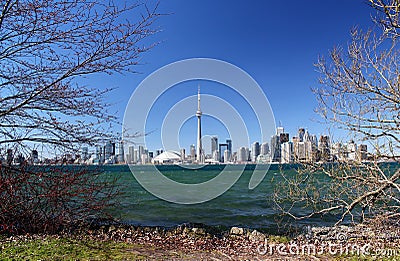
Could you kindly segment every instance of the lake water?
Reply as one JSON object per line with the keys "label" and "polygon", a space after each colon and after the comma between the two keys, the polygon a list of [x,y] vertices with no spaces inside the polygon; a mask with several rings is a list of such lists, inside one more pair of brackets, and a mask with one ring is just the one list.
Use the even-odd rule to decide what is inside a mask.
{"label": "lake water", "polygon": [[[272,196],[274,186],[281,178],[278,167],[273,165],[270,168],[261,184],[251,191],[248,187],[250,178],[252,174],[252,165],[248,165],[238,181],[224,194],[210,201],[200,204],[184,205],[167,202],[154,196],[141,187],[132,174],[128,166],[113,166],[103,166],[106,172],[121,176],[119,181],[123,186],[122,190],[123,195],[119,197],[121,205],[110,210],[114,216],[125,222],[136,225],[155,226],[163,226],[167,227],[179,225],[185,223],[200,223],[215,226],[237,226],[266,229],[276,229],[277,222],[280,218],[278,211],[274,207]],[[199,170],[184,169],[177,166],[161,166],[163,174],[168,178],[185,183],[198,183],[211,179],[217,175],[224,166],[208,166]],[[332,220],[325,220],[316,219],[301,222],[301,226],[311,223],[315,225],[323,225],[332,224]],[[151,166],[136,166],[134,171],[151,172]],[[295,166],[287,165],[284,170],[288,175],[295,174]],[[299,208],[298,213],[305,211]]]}

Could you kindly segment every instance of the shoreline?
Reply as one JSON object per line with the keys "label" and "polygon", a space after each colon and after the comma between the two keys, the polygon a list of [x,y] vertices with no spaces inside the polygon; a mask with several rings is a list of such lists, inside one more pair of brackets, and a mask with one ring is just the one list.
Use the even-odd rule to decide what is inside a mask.
{"label": "shoreline", "polygon": [[[308,231],[304,231],[292,237],[263,233],[257,230],[239,227],[226,227],[226,228],[207,226],[200,224],[185,224],[171,228],[128,225],[116,222],[112,224],[84,224],[54,235],[42,234],[31,234],[5,237],[1,239],[2,245],[11,242],[30,242],[34,241],[45,242],[53,240],[70,240],[78,242],[113,242],[117,244],[123,244],[134,252],[143,255],[146,260],[157,260],[161,256],[167,255],[167,259],[182,260],[243,260],[278,259],[284,257],[288,260],[297,260],[300,254],[304,257],[324,257],[324,260],[334,260],[339,257],[348,256],[375,257],[380,254],[380,258],[385,257],[391,257],[400,258],[400,229],[398,225],[392,225],[385,227],[361,225],[351,226],[323,227],[313,227]],[[310,252],[304,253],[304,247]],[[180,253],[178,257],[174,253]]]}

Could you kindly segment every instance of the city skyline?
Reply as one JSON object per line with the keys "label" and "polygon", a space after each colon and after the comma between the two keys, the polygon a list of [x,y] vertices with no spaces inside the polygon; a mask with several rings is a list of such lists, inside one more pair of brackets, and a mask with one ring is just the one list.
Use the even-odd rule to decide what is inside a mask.
{"label": "city skyline", "polygon": [[[325,55],[337,44],[345,47],[349,40],[351,27],[358,25],[363,29],[372,25],[370,17],[375,15],[373,10],[363,1],[330,0],[322,2],[313,1],[301,3],[269,3],[261,1],[250,4],[238,1],[224,1],[181,2],[172,0],[167,3],[159,3],[159,13],[170,13],[173,9],[173,14],[162,17],[156,24],[162,26],[162,31],[155,36],[165,40],[142,57],[145,62],[137,67],[140,74],[126,75],[111,77],[99,75],[82,79],[83,83],[103,89],[111,87],[119,87],[116,91],[109,93],[107,99],[118,118],[122,117],[129,95],[147,75],[164,65],[177,60],[193,57],[212,57],[228,61],[244,69],[259,83],[270,102],[275,115],[276,125],[284,126],[289,133],[294,133],[301,127],[309,126],[317,136],[333,134],[336,141],[347,137],[343,132],[335,129],[334,133],[329,133],[325,125],[318,124],[319,116],[313,112],[317,102],[309,88],[318,86],[317,82],[318,76],[313,65],[320,55]],[[202,81],[182,83],[159,97],[167,106],[159,111],[167,111],[174,103],[194,94],[199,82],[202,86],[202,93],[227,99],[237,107],[242,108],[241,98],[217,83]],[[139,143],[153,151],[164,146],[159,138],[163,115],[156,115],[153,119],[149,119],[147,129],[150,134],[146,138],[146,143]],[[229,133],[222,123],[204,113],[202,117],[203,136],[209,137],[216,135],[222,139],[230,138]],[[184,123],[180,133],[180,143],[176,150],[196,143],[191,135],[196,127],[196,117],[194,116]],[[263,143],[258,132],[249,133],[249,141],[243,142],[233,141],[234,151],[241,146],[249,146],[256,141]],[[240,113],[248,122],[255,122],[254,117],[248,108]],[[250,126],[250,131],[257,129]],[[205,16],[209,19],[199,19]],[[155,105],[155,111],[160,108]]]}
{"label": "city skyline", "polygon": [[[221,59],[232,63],[244,69],[259,83],[270,102],[275,115],[277,125],[281,122],[289,132],[295,132],[298,128],[308,126],[318,135],[329,134],[325,126],[318,123],[320,117],[314,112],[317,102],[310,88],[318,86],[318,76],[313,65],[320,55],[324,55],[335,46],[339,44],[345,46],[350,38],[350,31],[355,24],[365,28],[372,25],[369,17],[375,13],[363,0],[349,1],[336,0],[283,3],[279,2],[270,3],[262,1],[250,3],[243,1],[220,1],[184,2],[171,0],[167,3],[161,2],[158,9],[162,13],[174,13],[160,18],[159,25],[163,27],[158,36],[164,41],[145,55],[143,64],[138,67],[139,74],[115,77],[111,80],[101,77],[90,79],[90,83],[104,87],[117,86],[119,89],[109,95],[110,103],[116,103],[116,115],[122,118],[128,97],[145,77],[162,66],[181,59],[197,57],[207,57]],[[196,92],[198,82],[187,83],[185,89],[178,87],[165,93],[163,101],[176,96],[187,97]],[[154,131],[147,138],[148,146],[155,149],[162,147],[159,137],[160,122],[152,118],[149,123],[149,130]],[[228,134],[216,120],[203,115],[202,122],[204,127],[208,125],[210,132],[204,134],[224,137]],[[213,83],[200,82],[203,94],[212,94],[220,97],[226,90]],[[182,146],[186,147],[193,143],[188,136],[182,138]],[[188,119],[185,133],[191,133],[190,126],[197,118]],[[227,93],[231,102],[240,102],[240,98],[231,93]],[[250,135],[251,143],[259,138],[254,135]],[[336,131],[335,135],[346,137],[342,132]],[[243,112],[244,117],[252,116],[246,112]],[[176,100],[172,99],[170,108]]]}

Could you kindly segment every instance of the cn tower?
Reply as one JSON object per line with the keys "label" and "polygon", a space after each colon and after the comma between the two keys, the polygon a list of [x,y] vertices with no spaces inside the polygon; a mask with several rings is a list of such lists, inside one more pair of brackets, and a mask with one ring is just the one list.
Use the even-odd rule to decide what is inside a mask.
{"label": "cn tower", "polygon": [[201,130],[201,118],[202,114],[200,106],[200,86],[198,86],[198,106],[196,114],[198,120],[197,133],[197,146],[196,157],[196,161],[199,163],[203,163],[204,159],[203,156],[203,152],[201,138],[202,137]]}

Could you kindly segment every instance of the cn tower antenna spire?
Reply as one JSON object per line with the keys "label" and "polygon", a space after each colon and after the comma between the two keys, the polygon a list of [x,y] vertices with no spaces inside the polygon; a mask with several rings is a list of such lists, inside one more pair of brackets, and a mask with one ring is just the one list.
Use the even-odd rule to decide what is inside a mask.
{"label": "cn tower antenna spire", "polygon": [[198,85],[198,111],[201,111],[200,106],[200,85]]}

